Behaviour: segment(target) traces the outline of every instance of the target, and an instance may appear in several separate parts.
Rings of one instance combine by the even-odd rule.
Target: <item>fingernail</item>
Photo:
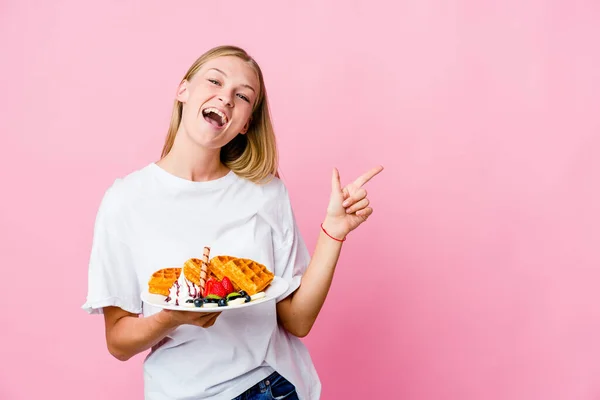
[[[349,205],[349,201],[345,200],[347,201],[345,201],[341,204],[345,207],[347,207]]]

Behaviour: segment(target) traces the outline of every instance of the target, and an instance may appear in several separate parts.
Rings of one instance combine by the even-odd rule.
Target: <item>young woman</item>
[[[267,96],[261,69],[242,48],[223,46],[208,51],[194,63],[178,86],[169,130],[160,160],[116,180],[106,191],[97,214],[89,266],[88,295],[83,309],[90,313],[104,315],[108,350],[116,358],[124,361],[145,350],[151,349],[144,362],[144,397],[149,400],[204,399],[316,399],[320,397],[321,385],[308,351],[299,339],[309,333],[326,298],[344,238],[372,214],[363,185],[384,168],[375,167],[342,189],[337,170],[333,170],[331,195],[326,209],[315,251],[311,257],[298,229],[286,187],[278,177],[275,138],[269,115]],[[255,260],[289,283],[289,289],[277,299],[241,309],[218,313],[201,313],[156,309],[140,301],[152,272],[171,266],[181,266],[189,257],[201,258],[203,246],[209,246],[211,256],[222,254]]]

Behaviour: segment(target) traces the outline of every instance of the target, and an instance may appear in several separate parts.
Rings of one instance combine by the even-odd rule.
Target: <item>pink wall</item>
[[[0,263],[4,277],[4,306],[0,308],[0,399],[26,400],[59,393],[63,399],[141,398],[141,356],[124,364],[111,358],[105,349],[102,318],[88,316],[79,308],[84,299],[93,221],[101,195],[114,178],[154,160],[160,152],[176,84],[194,58],[214,44],[233,43],[245,47],[263,64],[281,151],[283,176],[291,191],[302,231],[312,249],[327,202],[331,167],[338,166],[346,180],[379,162],[387,169],[368,186],[376,212],[370,221],[349,237],[329,299],[307,343],[322,378],[324,400],[372,398],[490,400],[596,400],[600,398],[600,113],[600,4],[592,1],[438,1],[268,2],[146,2],[14,1],[0,4],[2,182]]]

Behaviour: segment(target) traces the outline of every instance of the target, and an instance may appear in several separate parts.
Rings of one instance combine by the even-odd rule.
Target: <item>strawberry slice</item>
[[[215,281],[210,287],[208,293],[209,294],[214,294],[222,298],[227,296],[225,295],[227,295],[226,291],[221,282]]]
[[[224,289],[225,289],[226,295],[227,295],[233,292],[234,290],[233,286],[231,282],[228,277],[225,276],[221,281],[221,283]]]
[[[203,297],[205,297],[212,292],[211,291],[212,286],[215,282],[216,281],[212,278],[210,278],[206,281],[204,291],[202,294]]]

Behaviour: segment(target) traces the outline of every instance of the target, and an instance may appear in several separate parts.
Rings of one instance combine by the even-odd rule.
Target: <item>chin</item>
[[[218,149],[222,147],[226,144],[224,132],[215,134],[214,130],[213,132],[197,132],[188,136],[191,141],[195,144],[201,147],[211,149]]]

